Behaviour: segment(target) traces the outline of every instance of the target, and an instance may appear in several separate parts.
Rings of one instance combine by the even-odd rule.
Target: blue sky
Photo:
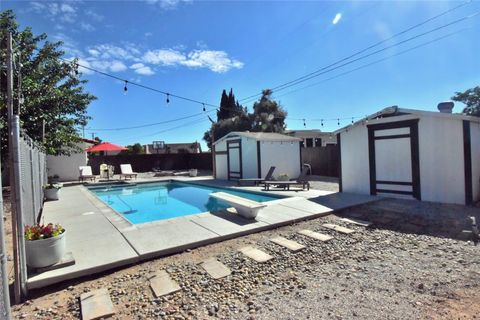
[[[46,32],[51,40],[63,40],[67,58],[79,57],[80,63],[130,81],[212,104],[219,104],[221,90],[233,88],[236,97],[240,99],[294,79],[323,67],[458,5],[463,2],[431,1],[418,2],[410,1],[391,2],[349,1],[326,2],[312,1],[210,1],[148,0],[144,1],[71,1],[57,2],[35,1],[2,1],[1,8],[14,10],[22,27],[32,26],[34,33]],[[290,129],[303,129],[303,122],[295,119],[306,119],[306,128],[332,131],[339,128],[336,120],[325,120],[323,128],[316,119],[350,118],[340,121],[340,126],[348,124],[352,117],[364,116],[391,105],[435,111],[437,103],[449,99],[454,93],[480,84],[480,14],[464,21],[384,51],[274,94],[288,112],[287,124]],[[201,114],[193,118],[131,130],[104,131],[100,130],[160,122],[201,113],[202,105],[171,98],[168,105],[164,95],[131,86],[125,96],[122,82],[85,70],[82,76],[90,81],[86,88],[99,98],[89,106],[89,113],[93,118],[85,130],[88,138],[93,132],[104,140],[125,145],[137,142],[150,143],[154,140],[162,140],[168,143],[200,141],[209,124],[207,117]],[[420,27],[364,53],[366,54],[480,11],[480,2],[472,2]],[[452,33],[449,37],[345,75],[340,74]],[[462,108],[458,103],[454,111],[460,112]],[[248,101],[245,105],[251,110],[252,102]]]

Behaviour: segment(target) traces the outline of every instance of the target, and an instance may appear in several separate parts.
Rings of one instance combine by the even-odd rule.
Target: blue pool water
[[[224,192],[259,202],[265,202],[278,199],[283,197],[266,195],[243,191],[177,182],[163,182],[159,183],[152,183],[127,186],[119,185],[114,185],[88,188],[105,203],[124,217],[133,224],[138,224],[183,216],[195,214],[208,211],[212,212],[224,209],[230,206],[226,202],[209,197],[211,193],[220,191]]]

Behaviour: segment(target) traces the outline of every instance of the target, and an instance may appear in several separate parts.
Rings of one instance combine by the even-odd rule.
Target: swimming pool
[[[266,195],[258,193],[243,191],[179,182],[159,182],[157,183],[145,183],[134,185],[113,185],[89,187],[89,190],[94,193],[97,197],[133,224],[138,224],[189,215],[210,211],[217,211],[230,207],[226,202],[209,197],[211,193],[221,191],[259,202],[265,202],[280,199],[284,197],[273,195]]]

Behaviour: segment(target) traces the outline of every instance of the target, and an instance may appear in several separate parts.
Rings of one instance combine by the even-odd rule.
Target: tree
[[[122,154],[128,154],[132,155],[139,154],[144,154],[145,152],[144,148],[140,143],[136,143],[132,145],[128,145],[126,150],[121,151]]]
[[[90,118],[87,114],[87,107],[96,97],[84,91],[84,86],[88,81],[79,79],[78,68],[75,62],[66,62],[61,59],[65,52],[60,49],[63,42],[48,42],[46,34],[34,35],[30,27],[20,30],[12,10],[0,12],[0,53],[1,61],[5,61],[7,52],[7,34],[11,31],[14,41],[14,52],[16,69],[14,73],[14,84],[18,83],[19,67],[21,62],[21,72],[23,100],[19,114],[22,129],[35,141],[40,144],[42,143],[42,123],[45,122],[45,141],[44,146],[47,153],[55,155],[68,154],[79,149],[76,144],[79,140],[80,136],[77,129],[86,125]],[[2,147],[2,156],[6,155],[8,143],[6,102],[7,98],[6,87],[6,71],[3,67],[1,71],[0,104],[0,136]],[[14,85],[14,105],[18,106],[18,87]]]
[[[286,117],[287,113],[278,103],[271,98],[272,91],[268,89],[262,91],[262,96],[259,101],[254,103],[253,108],[253,126],[252,130],[259,132],[272,132],[283,133],[286,127],[285,122]]]
[[[211,148],[212,140],[212,132],[216,141],[217,140],[229,133],[233,131],[240,131],[251,130],[251,118],[247,111],[247,109],[241,106],[236,100],[232,88],[228,96],[225,90],[222,92],[219,110],[217,112],[217,121],[213,123],[211,129],[205,132],[203,138],[207,143],[208,147]]]
[[[211,148],[212,138],[212,132],[216,141],[232,131],[247,131],[274,132],[282,133],[285,129],[285,120],[287,113],[278,103],[271,98],[272,91],[267,89],[262,92],[262,96],[257,103],[256,101],[253,107],[254,113],[248,113],[247,108],[242,106],[236,100],[231,89],[229,96],[223,89],[220,109],[217,113],[217,121],[213,123],[210,130],[205,133],[203,138],[207,143],[208,147]]]
[[[474,116],[480,116],[480,85],[475,87],[467,90],[463,92],[456,92],[454,96],[451,99],[455,101],[461,102],[465,104],[465,108],[463,109],[463,113]]]

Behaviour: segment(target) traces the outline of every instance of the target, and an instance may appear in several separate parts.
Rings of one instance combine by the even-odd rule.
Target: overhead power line
[[[467,1],[457,6],[432,17],[397,33],[386,39],[380,41],[355,52],[352,54],[314,71],[290,81],[284,83],[271,88],[272,91],[278,91],[285,86],[289,87],[307,80],[318,73],[331,68],[328,72],[329,72],[346,65],[345,63],[336,68],[332,68],[343,62],[348,60],[397,37],[426,24],[466,5],[471,3],[471,1]],[[426,33],[421,34],[416,36],[416,38],[431,33],[460,22],[471,18],[479,14],[478,12],[454,21],[445,25],[435,28]],[[241,99],[238,101],[246,101],[259,96],[263,93],[258,93]],[[376,53],[378,53],[385,50],[377,50]],[[396,45],[404,43],[405,42],[401,42]],[[361,58],[353,60],[357,61]],[[370,55],[366,55],[365,58]]]

